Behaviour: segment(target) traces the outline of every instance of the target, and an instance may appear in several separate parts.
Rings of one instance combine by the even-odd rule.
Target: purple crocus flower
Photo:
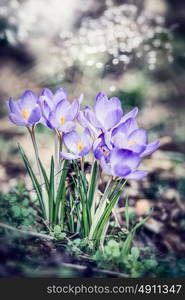
[[[90,108],[86,108],[85,112],[85,116],[90,123],[92,125],[96,128],[99,129],[104,132],[108,131],[110,129],[118,123],[123,115],[123,112],[120,101],[119,99],[115,97],[108,99],[108,98],[104,93],[100,92],[97,96],[96,98],[96,102],[94,106],[94,113]]]
[[[109,162],[106,162],[105,158],[101,157],[100,163],[103,171],[106,174],[127,179],[131,179],[138,180],[142,179],[143,177],[147,175],[147,171],[142,170],[137,170],[138,167],[140,163],[140,156],[136,153],[130,150],[129,150],[114,148],[110,153],[110,158]]]
[[[152,143],[148,144],[148,135],[146,131],[142,129],[139,128],[137,123],[135,119],[134,118],[130,118],[113,130],[112,133],[111,141],[114,146],[120,149],[128,149],[140,155],[140,157],[144,157],[152,153],[158,148],[160,144],[158,140]]]
[[[68,133],[64,134],[63,139],[64,144],[66,147],[70,152],[69,153],[63,152],[61,152],[61,155],[64,159],[71,160],[83,157],[84,156],[89,153],[92,147],[92,144],[93,142],[89,132],[86,128],[81,136],[76,131],[72,131]]]
[[[39,105],[38,104],[38,99],[35,93],[30,90],[26,90],[22,95],[19,100],[15,101],[11,98],[7,101],[7,103],[9,110],[9,117],[12,122],[17,125],[31,127],[40,121],[41,117],[41,110]]]
[[[129,118],[135,118],[138,112],[138,108],[135,108],[127,114],[123,115],[123,111],[121,105],[121,103],[119,99],[115,97],[108,99],[104,93],[100,92],[96,98],[96,102],[94,106],[94,112],[90,107],[86,107],[83,112],[81,110],[78,115],[78,121],[84,128],[88,128],[92,135],[93,135],[97,138],[102,132],[105,134],[104,136],[107,146],[111,148],[110,140],[111,138],[112,130],[116,127],[121,123],[125,122]]]
[[[47,88],[44,88],[42,91],[38,101],[41,107],[42,112],[43,116],[42,123],[47,126],[47,122],[46,122],[48,118],[50,113],[54,110],[56,106],[60,101],[65,100],[67,101],[67,92],[64,88],[60,88],[53,94],[51,90]]]
[[[69,132],[75,129],[75,125],[76,126],[74,122],[78,114],[80,106],[81,99],[77,99],[75,100],[71,103],[64,99],[57,104],[53,111],[50,112],[47,121],[47,125],[52,129],[58,130],[59,131],[65,133]]]

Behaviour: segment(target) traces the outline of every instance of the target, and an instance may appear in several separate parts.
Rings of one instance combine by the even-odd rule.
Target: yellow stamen
[[[103,148],[103,152],[105,156],[108,156],[109,155],[109,151],[107,151],[104,149]]]
[[[62,125],[65,123],[65,117],[63,115],[60,119],[61,126]]]
[[[24,118],[24,119],[28,120],[28,119],[30,115],[30,114],[28,110],[22,110],[22,114]]]
[[[105,150],[104,147],[98,147],[98,149],[102,151],[105,156],[108,156],[109,155],[109,151]]]
[[[77,148],[79,152],[83,150],[84,146],[80,141],[79,143],[78,141]]]
[[[136,144],[138,143],[134,140],[129,140],[128,142],[128,146],[131,146]]]

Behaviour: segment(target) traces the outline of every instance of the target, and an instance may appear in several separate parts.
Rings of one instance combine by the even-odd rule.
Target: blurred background
[[[113,95],[119,97],[126,112],[135,106],[139,106],[139,121],[141,126],[149,131],[151,141],[160,137],[161,148],[142,164],[150,171],[150,175],[143,182],[131,182],[128,191],[131,206],[134,214],[141,216],[148,212],[149,208],[153,207],[152,216],[145,226],[145,231],[138,242],[143,242],[162,252],[172,253],[176,256],[185,257],[185,95],[185,1],[165,0],[104,0],[100,1],[96,0],[0,0],[0,119],[0,191],[6,193],[20,181],[26,182],[27,186],[31,187],[17,150],[17,141],[21,144],[32,160],[33,155],[30,140],[24,128],[14,126],[7,118],[6,101],[10,96],[17,100],[25,89],[33,89],[38,95],[43,87],[48,87],[54,90],[59,87],[67,88],[70,100],[77,98],[80,94],[84,94],[84,105],[93,103],[98,92],[103,91],[109,96]],[[38,137],[42,158],[47,164],[47,155],[53,151],[53,146],[46,137],[52,133],[42,127],[37,127]]]

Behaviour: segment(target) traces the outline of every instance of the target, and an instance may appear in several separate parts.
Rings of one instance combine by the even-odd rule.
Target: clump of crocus
[[[43,215],[51,228],[55,225],[60,225],[62,229],[71,230],[71,232],[80,232],[81,236],[100,242],[105,236],[111,212],[118,201],[127,180],[140,180],[147,175],[147,170],[139,170],[142,158],[156,151],[159,146],[159,140],[148,144],[148,136],[147,132],[139,127],[136,118],[138,111],[137,107],[125,114],[119,99],[115,97],[109,98],[103,93],[98,93],[95,103],[93,108],[85,106],[84,110],[80,110],[80,106],[83,96],[69,103],[67,92],[64,88],[60,88],[54,94],[48,89],[44,89],[38,98],[32,91],[25,91],[19,100],[15,102],[11,99],[8,100],[9,118],[14,124],[27,127],[31,135],[41,179],[38,181],[26,155],[21,148],[21,153],[25,164],[31,178],[38,197]],[[42,164],[37,147],[34,128],[40,122],[55,132],[55,159],[51,158],[50,174],[47,173]],[[108,175],[109,179],[104,192],[99,201],[97,201],[96,196],[98,188],[100,173]],[[90,152],[93,159],[90,181],[87,182],[86,175],[84,171],[84,160]],[[77,175],[66,180],[69,166],[73,166]],[[84,129],[83,133],[78,133],[79,126],[75,125],[81,125]],[[74,189],[73,191],[68,184],[71,178]],[[81,160],[81,169],[76,161]],[[47,190],[45,194],[43,190]]]

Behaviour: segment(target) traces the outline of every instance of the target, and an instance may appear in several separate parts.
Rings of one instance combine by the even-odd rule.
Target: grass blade
[[[51,159],[50,172],[49,189],[49,222],[51,226],[53,224],[54,214],[54,199],[55,195],[54,186],[54,181],[55,177],[54,170],[54,160],[52,155]]]
[[[121,252],[123,257],[126,257],[129,253],[131,249],[133,240],[135,234],[135,230],[134,232],[131,231],[128,235],[126,239],[123,244],[123,246]]]
[[[134,226],[128,235],[124,243],[123,242],[122,254],[123,256],[127,256],[129,253],[131,249],[132,245],[136,230],[140,227],[147,221],[150,216],[147,216]]]
[[[129,214],[129,203],[128,196],[126,197],[125,208],[125,212],[126,226],[129,231],[129,223],[130,219]]]
[[[65,182],[67,174],[69,161],[65,160],[63,166],[62,172],[59,183],[57,191],[56,200],[55,210],[54,221],[54,222],[56,225],[59,220],[59,210],[60,204],[62,201],[65,202],[65,196],[64,198],[65,188]],[[64,205],[64,202],[63,204],[60,205]]]
[[[91,178],[88,191],[88,200],[89,208],[91,209],[95,193],[97,185],[98,173],[98,164],[96,160],[95,159],[94,165],[93,163],[91,174]]]
[[[44,179],[45,185],[48,195],[49,195],[49,180],[46,172],[41,161],[40,160],[39,158],[39,165]]]
[[[74,161],[73,162],[74,167],[77,177],[76,188],[78,192],[79,197],[81,201],[82,211],[82,216],[81,220],[82,220],[81,230],[83,237],[87,237],[88,236],[91,222],[91,217],[89,205],[87,198],[87,183],[85,175],[80,171],[78,164]]]
[[[42,195],[42,190],[40,185],[36,177],[28,159],[24,151],[20,145],[18,145],[19,150],[23,160],[25,166],[27,170],[31,180],[34,188],[36,192],[38,199],[42,212],[44,219],[46,219],[46,214],[45,207]]]
[[[110,215],[112,211],[112,210],[119,199],[122,193],[122,190],[126,182],[124,182],[122,186],[116,194],[116,195],[113,196],[113,198],[111,198],[105,209],[100,218],[98,223],[97,224],[96,228],[92,236],[93,239],[95,239],[95,243],[97,243],[101,238],[102,233],[104,229],[104,228],[109,220]]]

